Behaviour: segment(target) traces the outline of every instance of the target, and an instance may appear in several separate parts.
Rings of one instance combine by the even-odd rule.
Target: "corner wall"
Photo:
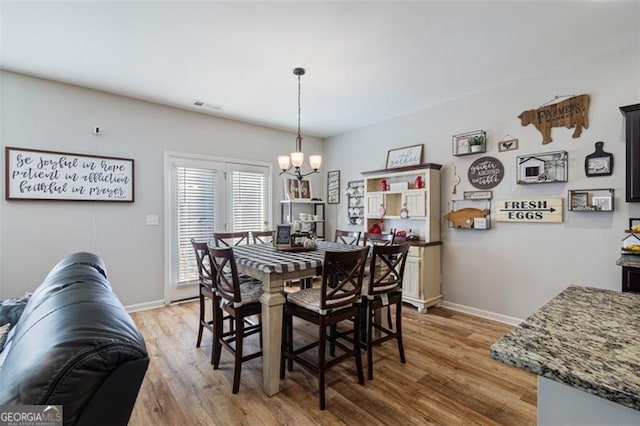
[[[3,147],[10,146],[95,155],[133,158],[135,162],[135,203],[44,201],[1,201],[0,216],[1,224],[0,299],[17,296],[35,289],[42,281],[53,265],[63,257],[75,251],[93,251],[105,260],[110,281],[124,305],[142,305],[163,300],[164,282],[164,184],[163,151],[185,152],[234,159],[272,162],[274,173],[272,185],[272,224],[280,221],[280,200],[283,195],[282,177],[277,175],[278,168],[276,158],[278,154],[291,152],[295,146],[295,134],[159,105],[0,70],[0,141]],[[322,153],[323,145],[320,139],[305,136],[305,150]],[[313,190],[324,195],[324,177],[318,175],[312,177]],[[146,226],[146,217],[156,213],[160,218],[159,226]],[[101,128],[101,135],[93,136],[93,128],[98,124]]]
[[[503,223],[495,221],[495,201],[492,201],[492,229],[483,231],[452,229],[442,222],[443,260],[442,293],[447,303],[510,317],[525,318],[570,284],[574,284],[619,290],[621,286],[621,268],[615,265],[629,217],[640,217],[640,204],[625,203],[625,159],[624,122],[618,106],[640,103],[640,47],[559,68],[553,72],[523,80],[328,139],[325,148],[327,170],[341,170],[341,187],[345,188],[348,181],[361,179],[360,171],[382,169],[388,149],[424,143],[424,162],[442,163],[441,214],[447,213],[450,199],[461,199],[463,191],[477,190],[466,179],[469,165],[482,155],[452,156],[451,135],[478,129],[485,129],[489,140],[486,155],[498,158],[506,168],[504,179],[493,191],[493,199],[544,197],[564,199],[564,222],[560,224]],[[522,127],[517,117],[522,111],[535,108],[560,94],[590,94],[589,126],[578,139],[571,139],[572,129],[552,128],[553,143],[542,146],[540,133],[532,126]],[[569,155],[569,179],[567,183],[536,185],[516,185],[515,156],[547,152],[565,149]],[[613,188],[615,192],[615,211],[611,213],[590,213],[566,212],[566,201],[568,189]],[[585,156],[593,152],[595,141],[605,141],[604,150],[614,154],[613,176],[586,178],[583,165]],[[336,229],[362,228],[347,225],[346,197],[342,193],[340,205],[330,205],[329,214],[335,219],[328,227],[329,236]],[[519,138],[519,150],[498,153],[497,143],[508,135]],[[456,196],[452,195],[451,179],[454,166],[462,180]]]

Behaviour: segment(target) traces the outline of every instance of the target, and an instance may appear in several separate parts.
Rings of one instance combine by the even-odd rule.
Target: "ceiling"
[[[303,1],[295,2],[199,1],[14,1],[0,0],[0,68],[177,107],[286,130],[294,130],[297,124],[297,81],[291,70],[298,65],[308,70],[302,78],[302,133],[325,138],[552,70],[564,65],[622,49],[640,49],[640,1],[438,1]],[[194,100],[204,101],[205,107],[192,106]],[[546,102],[547,93],[538,100]]]

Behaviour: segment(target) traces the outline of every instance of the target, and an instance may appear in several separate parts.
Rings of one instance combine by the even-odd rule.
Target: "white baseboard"
[[[125,306],[125,310],[129,313],[133,312],[149,310],[159,308],[164,306],[164,300],[157,300],[155,301],[145,302],[143,303]]]
[[[514,326],[519,324],[524,320],[517,318],[508,316],[496,313],[475,308],[446,301],[442,301],[441,306],[445,308],[460,312],[465,313],[479,317],[488,319]]]

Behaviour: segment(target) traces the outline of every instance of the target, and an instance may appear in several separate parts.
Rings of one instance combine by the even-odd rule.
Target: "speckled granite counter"
[[[616,265],[625,267],[640,268],[640,256],[636,255],[621,255],[621,257],[617,260]]]
[[[492,357],[501,361],[633,409],[640,410],[640,294],[619,292],[586,287],[570,286],[497,342],[491,348]]]

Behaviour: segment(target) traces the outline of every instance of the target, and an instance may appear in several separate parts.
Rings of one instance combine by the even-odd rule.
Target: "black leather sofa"
[[[107,278],[103,261],[95,254],[80,252],[64,258],[53,268],[44,281],[33,293],[17,323],[5,361],[0,370],[0,405],[62,405],[64,425],[127,425],[149,362],[143,337],[115,294]]]

